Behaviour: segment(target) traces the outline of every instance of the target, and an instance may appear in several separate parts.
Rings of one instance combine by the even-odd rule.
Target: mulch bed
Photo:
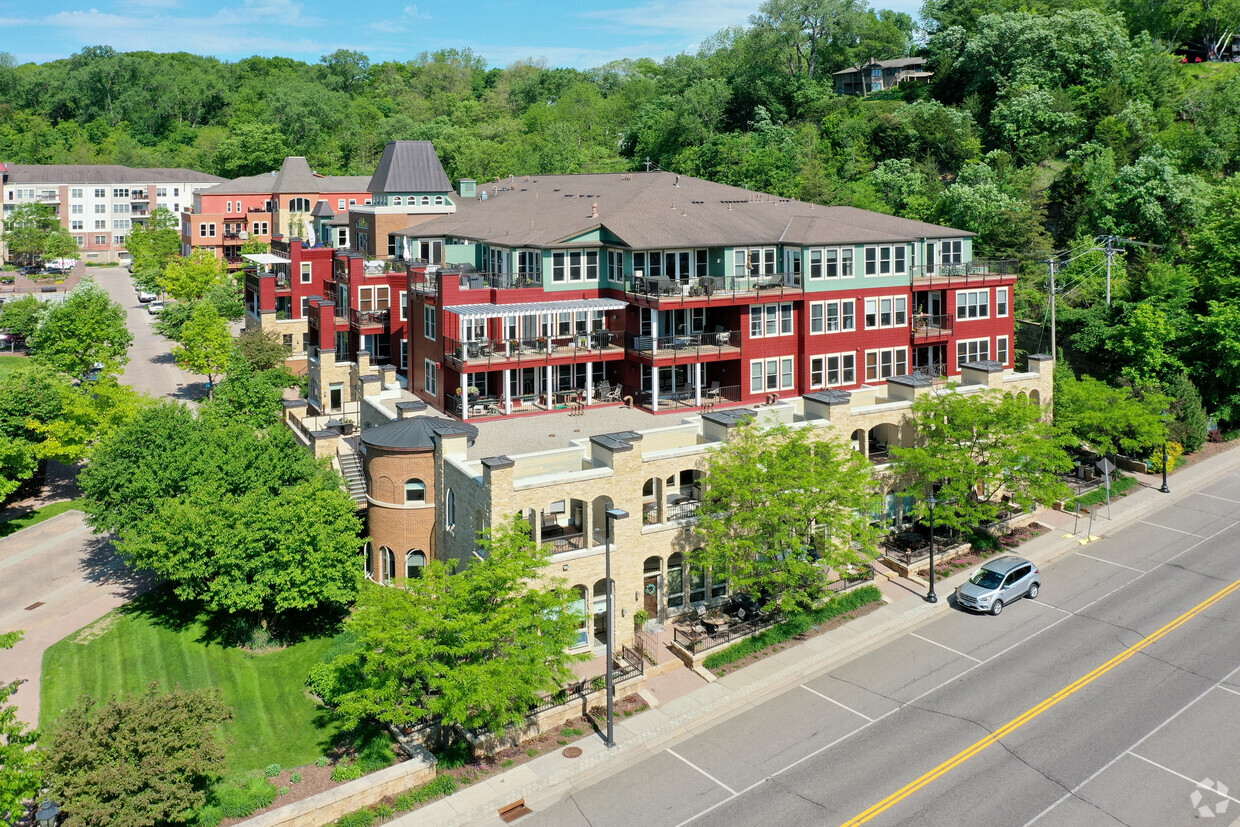
[[[945,578],[954,574],[961,570],[976,566],[991,557],[1013,551],[1026,542],[1047,533],[1049,529],[1037,523],[1013,529],[999,538],[999,548],[991,550],[973,550],[966,554],[953,555],[936,563],[935,570],[937,578]],[[929,578],[929,565],[916,570],[915,574],[924,580]]]
[[[786,642],[775,645],[754,653],[742,659],[711,670],[716,676],[723,676],[770,656],[789,647],[795,646],[804,641],[835,629],[850,621],[866,615],[887,604],[882,601],[878,601],[831,619],[811,628],[806,633]]]
[[[474,781],[528,762],[544,754],[561,750],[574,741],[604,732],[606,724],[605,707],[600,704],[590,708],[587,715],[576,717],[534,738],[526,740],[519,745],[500,750],[493,756],[475,761],[453,769],[441,770],[439,775],[452,775],[462,787]],[[614,712],[616,720],[622,720],[648,708],[646,701],[636,694],[615,698]]]

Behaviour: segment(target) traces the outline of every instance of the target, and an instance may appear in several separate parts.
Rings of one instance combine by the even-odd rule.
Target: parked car
[[[85,382],[97,382],[100,378],[105,367],[103,363],[95,361],[85,377]]]
[[[150,315],[157,315],[165,306],[165,301],[156,299],[147,303],[146,306],[147,310]]]
[[[1005,606],[1022,597],[1037,598],[1041,584],[1040,571],[1031,561],[1015,556],[1005,556],[987,562],[971,576],[968,582],[957,587],[955,595],[958,604],[965,609],[999,615]]]
[[[140,290],[137,295],[139,302],[145,304],[153,301],[158,298],[157,294],[150,291]]]
[[[40,267],[36,265],[28,265],[20,268],[17,272],[24,276],[36,275],[40,272]]]

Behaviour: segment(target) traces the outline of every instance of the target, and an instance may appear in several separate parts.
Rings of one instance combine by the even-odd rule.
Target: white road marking
[[[1240,691],[1238,691],[1229,687],[1219,685],[1217,688],[1223,691],[1231,693],[1240,696]]]
[[[1240,505],[1240,500],[1231,499],[1201,492],[1196,492],[1196,495],[1219,500]]]
[[[909,633],[910,636],[939,647],[959,656],[973,661],[978,664],[983,662],[979,659],[964,653],[938,642],[924,637],[915,633]]]
[[[1082,553],[1083,552],[1076,552],[1077,555],[1085,558],[1119,567],[1142,574],[1146,574],[1146,571],[1112,561]]]
[[[803,684],[799,685],[804,689],[831,703],[872,723],[875,719],[857,711],[824,694],[813,689]]]
[[[1165,530],[1196,537],[1203,537],[1203,535],[1155,523],[1148,520],[1140,520],[1139,523],[1148,525]]]
[[[1205,690],[1133,744],[1127,749],[1108,762],[1025,824],[1024,827],[1028,827],[1042,818],[1066,800],[1076,795],[1079,791],[1106,771],[1126,755],[1131,754],[1137,757],[1133,751],[1150,738],[1190,708],[1216,688],[1222,688],[1222,684],[1240,671],[1240,666],[1238,666],[1213,685]]]
[[[735,797],[737,793],[732,788],[720,781],[709,773],[683,757],[670,748],[667,752],[687,765],[714,783],[727,790],[730,795]]]
[[[1182,774],[1149,759],[1130,750],[1127,754],[1132,756],[1170,774],[1186,781],[1196,786],[1200,786],[1200,779],[1195,779]],[[1221,797],[1226,798],[1236,803],[1240,803],[1240,799],[1219,792],[1215,790],[1213,791]]]

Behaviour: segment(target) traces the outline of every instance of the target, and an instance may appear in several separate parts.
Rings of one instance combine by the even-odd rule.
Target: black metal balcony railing
[[[938,379],[947,376],[947,363],[943,362],[931,362],[921,365],[915,365],[912,370],[912,374],[916,376],[920,376],[932,379]]]
[[[370,326],[386,326],[390,318],[390,309],[374,310],[367,310],[349,309],[349,317],[351,325],[359,327]]]
[[[912,279],[963,279],[967,282],[979,281],[1000,276],[1017,275],[1019,262],[1015,260],[975,260],[971,262],[923,264],[910,268],[910,274]]]
[[[702,504],[700,500],[693,500],[691,499],[685,502],[667,505],[665,509],[665,521],[670,522],[680,520],[695,519]]]
[[[938,314],[934,315],[922,313],[914,313],[911,322],[913,340],[947,337],[952,334],[954,326],[954,314]]]
[[[767,274],[754,274],[694,277],[683,279],[676,279],[663,276],[627,276],[625,282],[625,292],[639,296],[664,300],[679,300],[687,298],[732,298],[739,294],[750,296],[786,292],[802,293],[804,288],[804,277],[802,273],[771,273]]]
[[[719,331],[687,334],[673,334],[655,337],[626,333],[626,349],[642,354],[656,356],[697,357],[703,355],[739,354],[741,336],[739,331]]]
[[[588,332],[517,339],[484,339],[465,341],[444,337],[446,359],[459,366],[475,370],[501,363],[542,362],[560,358],[596,359],[609,352],[620,353],[620,332],[601,329]]]
[[[581,532],[573,534],[567,534],[544,539],[544,543],[550,546],[553,554],[576,550],[582,550],[588,547],[587,540],[585,534]]]

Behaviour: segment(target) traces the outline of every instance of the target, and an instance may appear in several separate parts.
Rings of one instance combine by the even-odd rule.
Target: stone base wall
[[[317,827],[331,822],[350,812],[375,804],[389,796],[394,796],[432,781],[436,776],[437,759],[428,751],[420,747],[410,747],[415,756],[409,760],[370,774],[356,780],[241,822],[249,827]]]

